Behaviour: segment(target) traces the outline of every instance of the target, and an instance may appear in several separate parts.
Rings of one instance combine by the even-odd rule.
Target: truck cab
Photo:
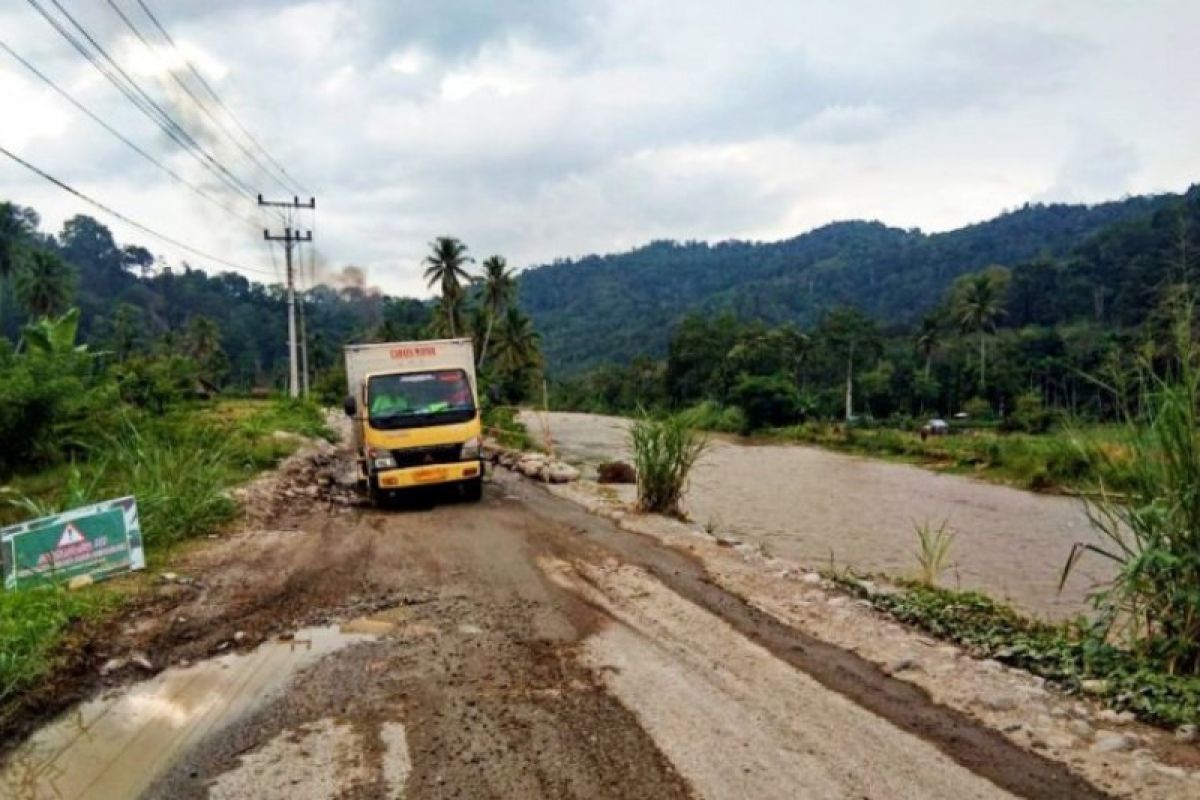
[[[359,480],[374,503],[409,489],[444,484],[459,484],[469,501],[479,500],[482,493],[481,426],[472,342],[468,339],[458,339],[347,346],[345,350],[348,386],[345,410],[351,420]]]

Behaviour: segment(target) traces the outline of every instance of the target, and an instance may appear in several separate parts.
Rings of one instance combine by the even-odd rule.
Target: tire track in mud
[[[337,780],[353,782],[345,797],[396,797],[397,788],[369,747],[388,726],[402,726],[407,749],[404,798],[638,798],[671,800],[695,797],[691,789],[629,709],[613,696],[579,656],[580,644],[606,620],[578,595],[551,583],[535,563],[557,524],[529,518],[523,507],[490,493],[482,506],[451,505],[405,512],[364,511],[337,518],[309,517],[287,554],[261,554],[262,566],[277,573],[249,605],[274,607],[278,601],[296,602],[295,576],[310,575],[322,540],[350,560],[322,574],[317,601],[353,593],[421,597],[419,602],[374,610],[368,620],[394,626],[394,632],[327,657],[294,678],[286,693],[250,716],[233,722],[177,761],[147,796],[198,800],[222,780],[235,787],[260,754],[336,722],[368,757]],[[262,797],[285,797],[286,780],[262,786]],[[278,750],[295,759],[295,748]],[[330,775],[342,768],[330,763]]]
[[[824,686],[905,731],[927,741],[958,764],[1015,795],[1048,800],[1092,800],[1111,797],[1064,766],[1019,747],[999,732],[981,725],[963,713],[934,702],[922,688],[883,673],[878,666],[853,653],[794,630],[715,584],[699,561],[563,501],[531,484],[514,482],[508,487],[532,512],[548,520],[557,520],[576,533],[573,539],[561,536],[551,549],[555,556],[567,561],[580,558],[595,562],[597,548],[643,569],[681,597],[730,624],[739,633]]]

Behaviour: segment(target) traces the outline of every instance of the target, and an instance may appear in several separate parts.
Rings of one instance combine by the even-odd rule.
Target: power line
[[[167,134],[172,140],[195,158],[231,189],[254,199],[255,193],[207,151],[121,68],[87,30],[67,12],[57,0],[50,1],[91,45],[107,64],[103,63],[68,30],[35,0],[26,0],[38,13],[136,107]]]
[[[288,185],[277,177],[260,161],[256,155],[230,133],[226,128],[212,113],[207,106],[173,70],[167,70],[170,77],[185,93],[218,130],[245,154],[248,159],[271,180],[283,187],[285,191],[293,191]],[[105,0],[110,7],[144,46],[151,51],[153,46],[137,26],[122,10],[114,0]]]
[[[193,76],[247,139],[278,171],[291,185],[290,191],[309,194],[308,190],[296,181],[287,171],[261,144],[240,121],[229,106],[225,103],[204,77],[184,55],[166,29],[143,0],[137,0],[138,4],[159,32],[175,51]]]
[[[15,51],[4,41],[0,39],[0,47],[63,98],[145,159],[205,200],[255,229],[259,228],[258,223],[210,195],[184,178],[133,142],[59,86],[49,77]]]
[[[255,273],[268,274],[261,270],[249,267],[214,256],[157,231],[139,222],[87,195],[18,156],[0,145],[0,153],[33,173],[115,218],[130,225],[143,232],[171,245],[203,258],[229,267],[236,270]]]

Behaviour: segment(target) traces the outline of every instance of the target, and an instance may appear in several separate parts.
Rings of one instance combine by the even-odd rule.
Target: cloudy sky
[[[1200,177],[1200,96],[1191,84],[1200,72],[1200,4],[1192,0],[880,0],[873,2],[806,0],[332,0],[302,3],[277,0],[145,0],[190,59],[255,136],[317,200],[316,236],[330,268],[361,264],[372,282],[392,292],[423,294],[420,261],[429,240],[440,233],[461,236],[478,257],[501,252],[518,268],[562,257],[627,249],[651,239],[779,239],[840,218],[876,218],[897,226],[943,231],[1030,201],[1098,201],[1132,193],[1181,190]],[[155,229],[270,276],[258,210],[226,189],[220,202],[237,206],[237,219],[175,183],[0,52],[0,145]],[[0,3],[0,38],[138,145],[213,196],[222,192],[218,181],[135,109],[24,0]],[[170,80],[182,57],[161,44],[135,0],[113,0],[155,45],[143,47],[105,0],[59,0],[116,61],[247,185],[270,196],[282,193],[219,129]],[[37,208],[52,231],[70,214],[92,210],[0,157],[0,195]],[[176,259],[180,252],[106,218],[119,236]]]

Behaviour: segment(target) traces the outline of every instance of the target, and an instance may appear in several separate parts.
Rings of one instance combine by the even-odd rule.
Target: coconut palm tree
[[[221,349],[220,332],[219,328],[215,321],[203,315],[195,315],[189,321],[186,336],[186,348],[190,356],[198,361],[203,361],[211,357]]]
[[[497,343],[498,359],[501,367],[511,372],[517,372],[541,365],[540,336],[534,328],[530,318],[521,313],[515,306],[509,306],[506,311],[504,321],[500,329]]]
[[[48,317],[64,310],[72,297],[74,278],[72,269],[56,254],[42,249],[30,251],[14,274],[14,286],[16,297],[33,318]]]
[[[223,349],[220,338],[220,329],[216,322],[210,318],[202,315],[197,315],[190,318],[185,336],[185,349],[198,365],[201,377],[212,383],[217,383],[228,369],[228,359]]]
[[[853,397],[856,367],[864,367],[865,363],[878,357],[881,344],[879,331],[874,321],[860,310],[852,307],[839,307],[825,314],[817,327],[816,336],[826,350],[844,359],[846,364],[845,395],[845,419],[849,422],[853,417]]]
[[[941,321],[936,314],[930,313],[923,318],[914,340],[915,347],[924,360],[924,376],[927,382],[930,378],[932,357],[940,342],[941,334]]]
[[[483,367],[489,346],[495,320],[515,297],[516,286],[512,273],[508,270],[506,261],[502,256],[492,255],[482,262],[483,274],[483,305],[487,312],[487,323],[478,364],[479,368]]]
[[[462,283],[471,279],[464,266],[474,260],[467,255],[467,246],[458,238],[442,236],[431,242],[431,254],[423,261],[427,266],[424,275],[430,287],[437,285],[440,289],[444,320],[449,334],[453,339],[461,328],[461,307],[465,294]]]
[[[1005,312],[1002,306],[1002,280],[997,276],[985,271],[972,276],[963,284],[958,296],[956,309],[958,320],[964,332],[977,334],[979,343],[980,355],[980,379],[979,386],[981,395],[986,387],[986,334],[995,331],[996,323]]]

